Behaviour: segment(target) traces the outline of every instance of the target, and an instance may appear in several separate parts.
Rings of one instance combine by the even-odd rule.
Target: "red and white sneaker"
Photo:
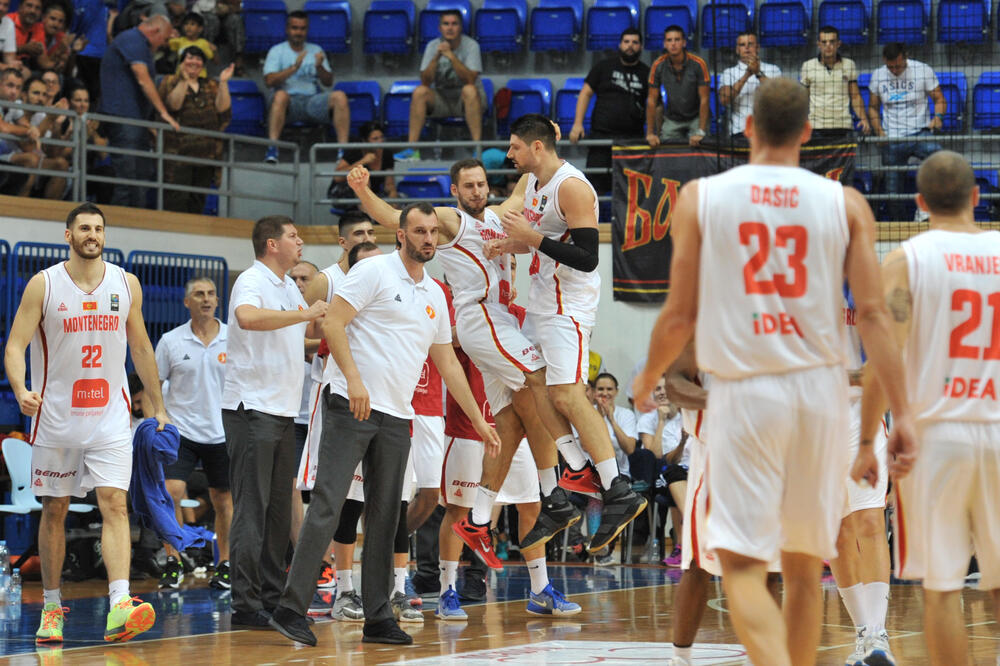
[[[503,564],[497,557],[494,551],[489,525],[476,525],[471,521],[471,511],[465,517],[452,525],[452,529],[487,566],[494,569],[503,569]]]
[[[336,587],[335,573],[333,567],[328,563],[324,561],[317,580],[317,588],[322,589],[331,589]]]
[[[558,482],[559,486],[566,490],[593,497],[600,499],[602,496],[602,488],[599,476],[593,465],[588,461],[584,467],[578,471],[571,470],[569,466],[565,467]]]

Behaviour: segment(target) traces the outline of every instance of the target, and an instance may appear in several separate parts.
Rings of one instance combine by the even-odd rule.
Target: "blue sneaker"
[[[307,615],[312,616],[327,616],[331,614],[335,599],[335,591],[328,589],[317,589],[307,610]]]
[[[581,606],[573,602],[569,602],[562,594],[549,583],[540,594],[531,593],[527,608],[528,613],[539,615],[572,615],[581,612]]]
[[[267,149],[264,161],[267,163],[274,164],[278,163],[278,150],[276,146],[271,146]]]
[[[439,598],[438,607],[435,613],[436,617],[441,620],[452,621],[466,621],[468,618],[467,613],[461,608],[459,598],[453,587],[449,586],[448,590]]]
[[[414,149],[405,149],[393,155],[396,161],[418,161],[421,159],[419,150]]]

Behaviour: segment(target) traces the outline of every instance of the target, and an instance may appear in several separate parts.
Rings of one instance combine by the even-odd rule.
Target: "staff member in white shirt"
[[[742,137],[747,117],[752,113],[754,94],[762,81],[767,78],[776,78],[781,76],[781,70],[776,65],[761,62],[759,56],[759,42],[756,34],[748,31],[738,35],[736,42],[736,53],[739,59],[737,64],[723,71],[719,80],[719,102],[729,109],[730,118],[729,129],[730,134]]]
[[[363,463],[365,505],[364,530],[366,538],[362,561],[362,597],[365,620],[363,642],[410,644],[413,638],[397,626],[390,601],[393,543],[400,510],[400,497],[410,445],[410,424],[413,417],[412,397],[428,354],[493,456],[499,451],[499,438],[483,417],[452,347],[447,301],[440,287],[424,271],[423,264],[435,257],[439,222],[431,205],[419,202],[403,209],[396,234],[399,251],[362,260],[338,283],[322,328],[334,362],[327,362],[323,380],[331,386],[323,393],[324,417],[316,482],[279,607],[273,613],[270,625],[292,640],[315,647],[316,639],[304,617],[315,590],[315,572],[337,524],[358,462]]]
[[[257,221],[252,234],[256,262],[236,279],[230,299],[229,321],[235,323],[228,336],[228,352],[222,403],[222,417],[229,457],[234,509],[231,531],[232,624],[239,626],[267,626],[267,611],[276,606],[285,582],[285,557],[290,519],[291,489],[288,480],[294,473],[294,418],[298,413],[304,374],[303,358],[307,323],[325,315],[326,302],[317,302],[308,308],[293,280],[285,274],[300,261],[302,244],[291,218],[270,215]]]
[[[173,499],[178,524],[183,524],[180,503],[186,494],[187,481],[200,459],[208,481],[210,499],[215,512],[214,526],[219,552],[219,560],[210,584],[217,589],[230,589],[229,536],[233,507],[229,476],[230,463],[221,416],[221,402],[227,356],[227,326],[216,317],[218,298],[216,286],[212,278],[194,277],[185,284],[184,304],[192,316],[188,322],[164,334],[156,346],[156,358],[161,382],[169,382],[169,390],[163,395],[167,412],[180,434],[177,460],[164,468],[167,489]],[[183,567],[173,546],[164,543],[168,558],[159,584],[161,588],[177,589],[184,578]]]

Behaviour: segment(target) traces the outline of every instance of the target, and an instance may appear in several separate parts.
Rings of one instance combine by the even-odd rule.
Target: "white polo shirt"
[[[250,409],[276,416],[294,417],[298,414],[303,384],[304,358],[305,322],[270,331],[248,331],[239,326],[234,310],[243,304],[263,309],[285,311],[306,309],[306,303],[291,277],[277,275],[258,260],[236,279],[230,298],[229,321],[234,324],[228,335],[228,353],[222,402],[222,408],[236,410],[242,402],[245,409]]]
[[[227,325],[220,322],[219,334],[206,346],[194,333],[189,322],[169,331],[163,335],[157,345],[155,354],[160,380],[170,382],[170,390],[164,393],[164,402],[168,415],[182,436],[194,442],[205,444],[218,444],[226,442],[221,417],[221,402],[227,357]]]
[[[372,409],[404,419],[413,419],[412,398],[431,344],[451,344],[451,330],[447,304],[443,291],[426,272],[420,281],[416,282],[408,275],[398,252],[370,257],[356,264],[335,286],[335,295],[343,298],[357,311],[357,315],[347,327],[346,331],[352,355],[369,395]],[[331,355],[324,374],[324,382],[329,383],[331,392],[347,398],[347,381]]]
[[[754,94],[760,84],[760,80],[755,76],[750,76],[737,95],[730,103],[729,109],[730,119],[730,134],[736,134],[744,131],[747,117],[752,114]],[[742,77],[747,70],[747,64],[740,62],[734,66],[724,70],[718,81],[718,88],[735,85]],[[779,78],[781,74],[781,69],[772,64],[760,62],[760,70],[766,78]]]

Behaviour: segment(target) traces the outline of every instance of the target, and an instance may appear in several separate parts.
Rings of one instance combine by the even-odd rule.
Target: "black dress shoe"
[[[434,594],[438,594],[440,591],[440,580],[438,577],[430,578],[425,578],[417,574],[411,577],[411,581],[413,585],[414,590],[417,595]]]
[[[269,624],[288,639],[310,646],[316,646],[317,642],[316,636],[311,631],[305,617],[287,608],[279,606],[275,609]]]
[[[364,624],[362,642],[369,643],[379,643],[404,645],[413,644],[413,637],[401,630],[396,622],[392,619],[387,619]]]
[[[269,626],[269,616],[261,609],[256,611],[234,611],[231,615],[231,626],[235,627],[254,628],[265,628]]]

